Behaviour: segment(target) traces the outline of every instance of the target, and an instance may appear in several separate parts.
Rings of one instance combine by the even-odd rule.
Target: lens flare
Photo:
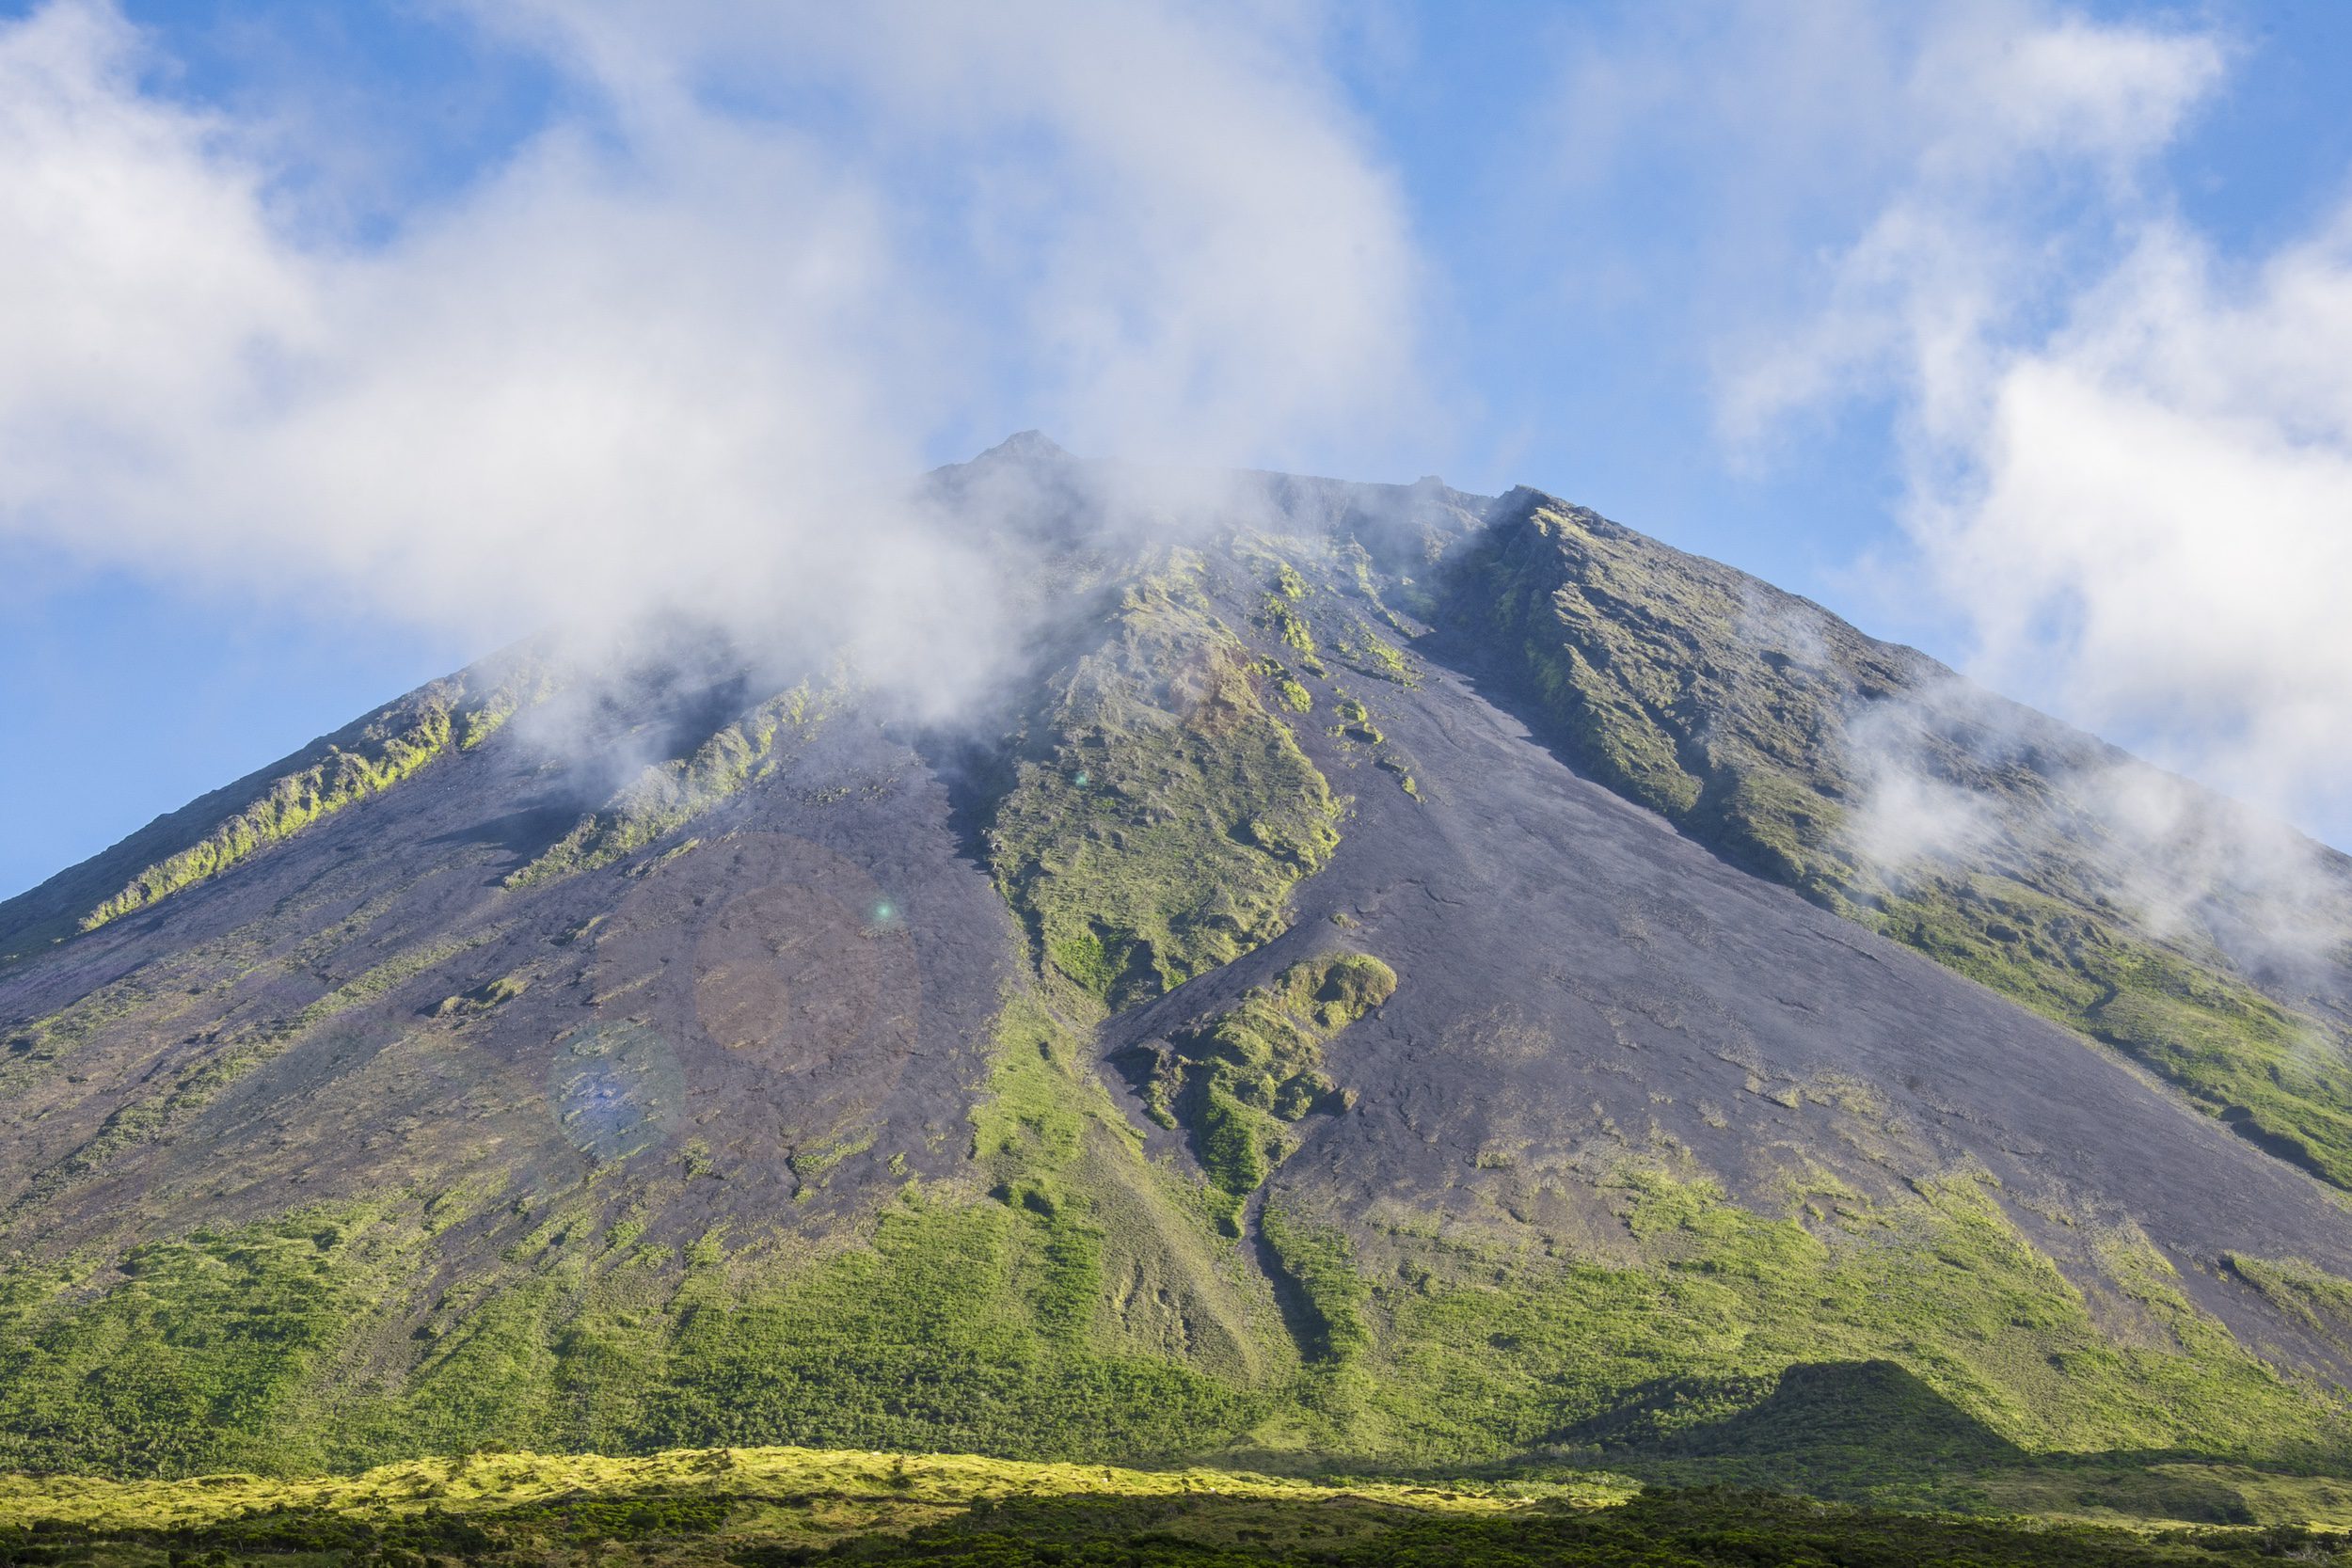
[[[603,1162],[619,1161],[662,1143],[677,1124],[685,1106],[684,1078],[672,1050],[657,1032],[640,1023],[618,1023],[591,1027],[560,1046],[550,1068],[549,1099],[560,1126],[575,1147]]]

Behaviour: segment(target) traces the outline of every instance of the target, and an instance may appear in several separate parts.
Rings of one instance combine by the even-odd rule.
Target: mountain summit
[[[1030,431],[929,485],[940,506],[1052,507],[1051,527],[990,515],[1036,616],[1011,678],[951,721],[911,715],[841,659],[785,669],[736,629],[663,621],[588,651],[551,637],[437,681],[151,826],[0,909],[0,1470],[316,1470],[501,1443],[557,1451],[776,1442],[1134,1461],[1220,1454],[1347,1466],[1719,1455],[1743,1433],[1924,1458],[2140,1449],[2282,1465],[2342,1452],[2352,1352],[2352,958],[2345,863],[1789,595],[1546,496],[1238,475],[1186,498],[1178,527],[1108,516],[1136,495]],[[1004,465],[1056,475],[1050,493],[980,483]]]
[[[1031,429],[1016,433],[980,454],[974,462],[984,463],[995,459],[1033,463],[1065,463],[1073,461],[1068,452],[1041,431]]]

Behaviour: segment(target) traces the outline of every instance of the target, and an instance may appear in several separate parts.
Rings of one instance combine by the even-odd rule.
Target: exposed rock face
[[[1448,1463],[1782,1418],[1809,1365],[1867,1364],[1883,1401],[1998,1450],[2162,1447],[2264,1457],[2335,1449],[2352,1339],[2344,954],[2253,941],[2280,924],[2277,887],[2241,878],[2159,921],[2130,902],[2163,847],[2104,817],[2100,784],[2129,760],[1770,589],[1545,498],[1249,476],[1178,535],[1094,519],[1102,475],[1031,436],[934,480],[937,496],[981,508],[1059,608],[1001,711],[915,728],[840,670],[776,671],[677,630],[603,668],[534,647],[450,678],[0,909],[0,1466],[168,1472],[341,1465],[494,1441],[548,1448],[783,1441],[1135,1458],[1258,1449]],[[1885,849],[1889,770],[1965,804],[1966,833]],[[2343,863],[2306,847],[2293,913],[2319,927],[2346,907]],[[2224,807],[2185,793],[2180,835],[2231,832]]]

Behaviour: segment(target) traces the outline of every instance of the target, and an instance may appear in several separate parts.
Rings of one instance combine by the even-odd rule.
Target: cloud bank
[[[2352,766],[2352,623],[2337,602],[2352,562],[2352,399],[2340,369],[2352,356],[2352,207],[2269,257],[2227,259],[2176,210],[2162,159],[2226,80],[2233,40],[2188,25],[2097,23],[2051,6],[1947,6],[1906,39],[1861,28],[1896,94],[1871,134],[1893,153],[1857,202],[1852,238],[1816,269],[1810,304],[1759,326],[1724,362],[1720,407],[1726,436],[1749,446],[1789,437],[1793,422],[1878,401],[1892,405],[1911,491],[1905,516],[1923,582],[1972,634],[1971,673],[2228,791],[2337,837],[2352,837],[2341,782]]]
[[[969,592],[972,545],[888,502],[942,443],[995,439],[974,418],[1047,424],[1075,448],[1178,459],[1280,456],[1303,443],[1388,428],[1413,376],[1419,264],[1393,185],[1314,65],[1314,16],[1045,4],[884,8],[485,5],[471,17],[486,49],[523,50],[557,74],[559,109],[495,163],[360,241],[306,215],[285,138],[159,89],[170,63],[105,0],[50,0],[0,36],[0,527],[66,545],[88,561],[347,599],[384,613],[499,631],[631,607],[719,573],[764,617],[985,642],[992,634]]]
[[[1982,415],[1963,436],[1974,484],[1920,515],[1917,536],[1943,581],[1970,602],[1992,679],[2056,692],[2068,710],[2236,795],[2352,838],[2343,781],[2352,773],[2352,622],[2343,599],[2352,577],[2352,212],[2320,236],[2238,272],[2173,225],[2150,228],[2121,268],[2074,304],[2060,331],[2005,360],[1985,385]]]
[[[1708,344],[1717,439],[1734,461],[1762,467],[1820,463],[1867,429],[1894,449],[1902,541],[1862,567],[1907,618],[1955,627],[1967,674],[2151,757],[2155,768],[2050,733],[1963,680],[1860,708],[1845,736],[1861,789],[1848,826],[1852,847],[1898,885],[1915,871],[1982,872],[2022,855],[2077,861],[2153,935],[2227,952],[2242,968],[2339,997],[2352,918],[2344,868],[2280,819],[2352,845],[2352,620],[2339,606],[2352,562],[2352,206],[2268,254],[2231,255],[2184,210],[2169,160],[2229,86],[2246,47],[2206,16],[2110,16],[2042,0],[1962,0],[1923,7],[1837,0],[1804,10],[1736,2],[1645,14],[1568,59],[1565,177],[1609,191],[1653,168],[1701,218],[1692,317]],[[2042,841],[2024,843],[1941,769],[1957,735],[1976,768],[1997,770],[2023,749],[2050,784]],[[2177,769],[2260,809],[2221,802],[2162,768]]]

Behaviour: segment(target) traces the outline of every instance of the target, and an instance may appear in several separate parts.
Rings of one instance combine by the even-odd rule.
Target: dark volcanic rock
[[[2114,752],[1987,699],[1956,721],[1946,672],[1820,617],[1797,659],[1785,596],[1543,499],[1246,475],[1138,522],[1139,475],[1080,465],[1032,434],[932,481],[931,498],[993,531],[1045,603],[1028,679],[994,712],[917,730],[851,681],[765,673],[725,638],[672,627],[603,668],[535,653],[464,674],[197,805],[0,911],[20,959],[0,974],[0,1465],[129,1470],[343,1464],[495,1439],[553,1447],[789,1440],[1134,1456],[1254,1447],[1434,1462],[1738,1417],[1771,1425],[1845,1364],[1992,1449],[2135,1447],[2306,1455],[2342,1441],[2336,1380],[2352,1355],[2352,1257],[2331,1133],[2343,1068],[2327,962],[2284,974],[2138,923],[2108,895],[2070,779]],[[1870,786],[1860,718],[1931,692],[1942,783],[1982,800],[2004,831],[1925,874],[1895,876],[1845,831]],[[2260,924],[2243,886],[2217,898],[2213,928]]]

